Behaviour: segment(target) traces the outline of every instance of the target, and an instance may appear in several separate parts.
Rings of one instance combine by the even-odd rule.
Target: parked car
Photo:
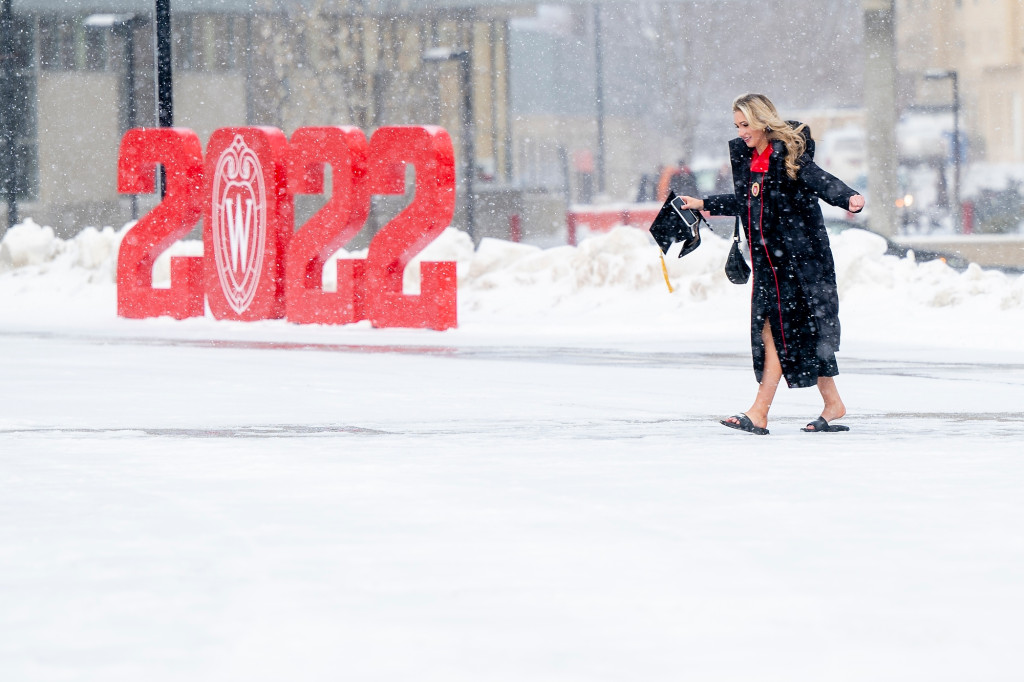
[[[828,231],[834,235],[850,229],[860,229],[876,235],[884,239],[887,246],[885,254],[896,256],[900,258],[906,258],[911,251],[914,255],[914,259],[918,262],[926,262],[936,260],[940,260],[952,268],[961,272],[967,269],[971,262],[957,254],[909,247],[899,244],[888,237],[871,230],[863,223],[857,223],[845,220],[826,217],[825,224]]]

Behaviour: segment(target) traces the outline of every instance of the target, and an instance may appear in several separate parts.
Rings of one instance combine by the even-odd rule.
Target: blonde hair
[[[806,143],[802,133],[806,126],[801,124],[795,128],[782,119],[772,102],[763,94],[749,93],[737,97],[732,104],[733,111],[742,113],[752,128],[766,131],[768,140],[779,140],[784,144],[786,151],[784,162],[787,175],[792,179],[796,179],[799,168],[797,161],[806,151]]]

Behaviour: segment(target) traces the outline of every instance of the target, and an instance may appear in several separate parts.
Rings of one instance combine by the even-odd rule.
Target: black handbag
[[[739,246],[740,238],[739,234],[740,226],[740,221],[737,215],[735,223],[732,245],[725,266],[725,271],[728,278],[733,284],[744,284],[748,281],[751,271],[743,256]]]

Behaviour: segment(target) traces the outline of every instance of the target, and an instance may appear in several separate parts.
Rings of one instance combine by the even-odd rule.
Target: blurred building
[[[195,130],[204,141],[216,127],[271,124],[289,133],[304,125],[353,124],[369,132],[382,124],[437,123],[449,130],[462,161],[462,94],[457,63],[424,63],[424,52],[439,45],[469,49],[473,65],[474,175],[483,221],[524,209],[515,192],[579,201],[610,199],[634,198],[640,178],[678,160],[719,161],[733,132],[728,108],[733,97],[745,91],[766,91],[787,115],[804,115],[819,139],[843,122],[830,112],[846,113],[861,104],[863,57],[860,0],[749,3],[744,0],[654,0],[630,3],[579,0],[558,8],[515,0],[173,0],[175,124]],[[26,104],[16,124],[16,175],[21,213],[65,232],[87,225],[120,225],[130,217],[129,199],[116,193],[116,150],[134,104],[137,126],[155,125],[152,0],[2,0],[14,8],[13,74],[3,101]],[[955,70],[959,76],[963,130],[969,132],[971,158],[1024,163],[1024,0],[896,0],[901,109],[951,110],[950,81],[923,79],[930,70]],[[729,38],[744,21],[776,37],[767,43]],[[129,43],[134,57],[134,86],[129,93],[124,55]],[[117,15],[116,23],[89,21],[97,14]],[[156,197],[142,197],[140,212],[152,205]]]
[[[514,21],[512,34],[514,131],[516,168],[525,183],[563,182],[572,201],[628,201],[638,196],[643,178],[680,163],[716,169],[727,160],[727,140],[734,136],[730,102],[744,92],[765,92],[786,113],[832,111],[861,105],[863,21],[858,0],[771,0],[755,3],[744,0],[642,0],[632,3],[594,0],[579,0],[554,7],[540,7],[535,17]],[[750,27],[771,40],[750,40]]]
[[[970,159],[999,163],[1024,163],[1024,0],[896,0],[898,57],[905,106],[949,111],[953,104],[950,78],[925,78],[930,72],[956,72],[959,90],[963,130],[967,132]]]
[[[708,154],[718,161],[732,132],[729,104],[738,93],[767,87],[783,109],[851,107],[859,103],[859,0],[750,3],[745,0],[644,0],[633,4],[606,0],[573,0],[560,9],[519,0],[173,0],[175,124],[194,129],[204,141],[214,128],[232,125],[273,125],[289,133],[303,125],[354,124],[368,131],[383,124],[437,123],[449,130],[460,154],[462,95],[456,63],[423,63],[423,52],[436,45],[469,48],[473,63],[474,162],[482,219],[514,210],[515,193],[566,200],[633,199],[640,179],[663,165]],[[17,91],[28,103],[17,125],[17,178],[22,214],[65,231],[87,225],[119,225],[129,217],[129,200],[115,192],[117,146],[133,102],[137,125],[154,125],[153,0],[0,0],[12,5],[17,29]],[[768,44],[728,39],[744,21],[776,36]],[[124,54],[129,41],[134,57],[135,84],[129,93]],[[98,13],[120,15],[119,25],[88,20]],[[143,198],[139,210],[152,206],[153,198]],[[558,214],[554,200],[545,214]],[[514,25],[514,19],[542,19]]]
[[[512,171],[511,126],[509,111],[509,21],[533,10],[531,5],[511,0],[172,0],[175,125],[195,130],[204,142],[213,130],[224,126],[265,125],[279,127],[287,134],[304,125],[356,124],[368,133],[383,124],[442,124],[451,133],[458,157],[462,148],[462,96],[458,63],[426,63],[422,57],[430,47],[447,46],[468,50],[472,61],[475,164],[484,181],[508,183]],[[153,0],[13,0],[16,92],[24,104],[18,108],[16,156],[20,213],[66,234],[87,225],[120,225],[130,218],[130,201],[116,192],[117,149],[133,108],[136,127],[156,125]],[[126,48],[134,58],[134,88],[126,72]],[[156,203],[155,197],[142,197],[141,211]]]

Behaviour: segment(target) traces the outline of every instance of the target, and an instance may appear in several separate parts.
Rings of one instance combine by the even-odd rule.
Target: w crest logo
[[[225,298],[232,309],[239,314],[247,310],[256,295],[262,269],[267,235],[267,207],[263,171],[258,157],[241,136],[236,136],[232,144],[222,152],[217,162],[212,183],[212,234],[216,269]]]

